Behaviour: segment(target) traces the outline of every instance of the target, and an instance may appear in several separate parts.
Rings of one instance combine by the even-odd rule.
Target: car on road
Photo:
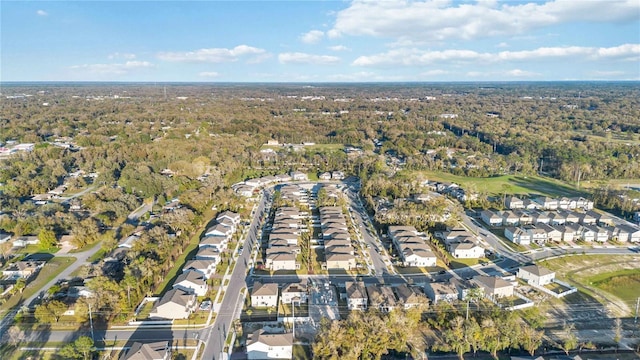
[[[243,249],[243,246],[240,246],[238,249],[237,253],[239,254],[237,255],[242,255],[244,247]]]
[[[212,303],[210,300],[206,300],[202,302],[199,307],[199,310],[204,311],[208,311],[211,309]]]

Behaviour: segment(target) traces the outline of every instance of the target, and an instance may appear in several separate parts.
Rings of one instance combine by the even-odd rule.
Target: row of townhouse
[[[307,174],[297,171],[293,171],[289,174],[284,174],[270,175],[253,179],[249,179],[245,181],[234,184],[231,187],[236,194],[247,197],[251,197],[258,188],[284,182],[293,181],[308,181],[308,177]]]
[[[371,307],[384,312],[388,312],[397,307],[405,308],[406,309],[426,304],[428,301],[422,289],[416,286],[411,286],[403,284],[394,287],[378,284],[366,285],[361,281],[352,282],[352,280],[345,283],[345,292],[343,296],[347,299],[348,310],[365,310]]]
[[[296,203],[307,205],[309,200],[309,195],[307,190],[298,185],[294,184],[285,184],[280,187],[280,194],[282,199],[286,200],[290,200]]]
[[[265,257],[265,267],[271,271],[286,270],[299,270],[300,264],[296,262],[296,255],[300,253],[300,248],[298,245],[298,240],[302,232],[307,230],[302,223],[302,219],[307,218],[309,213],[302,212],[296,207],[280,207],[275,212],[273,224],[269,237]]]
[[[398,252],[400,258],[404,266],[430,267],[435,266],[437,258],[423,238],[419,236],[418,231],[412,226],[389,226],[389,235]]]
[[[452,229],[442,232],[436,233],[436,236],[440,238],[444,244],[447,251],[455,258],[480,258],[485,256],[485,249],[479,245],[474,236],[464,229]]]
[[[276,307],[279,301],[285,304],[298,303],[307,303],[309,296],[309,289],[305,280],[301,280],[300,282],[286,283],[281,290],[277,283],[268,283],[254,282],[250,295],[252,307]]]
[[[512,210],[500,211],[491,209],[482,211],[480,215],[482,220],[487,224],[493,227],[526,225],[542,223],[552,225],[563,225],[569,223],[588,225],[613,226],[614,222],[612,217],[606,213],[589,210],[585,212],[580,212],[563,210],[553,211],[527,210]]]
[[[150,314],[150,318],[177,319],[186,319],[197,307],[197,296],[205,296],[209,289],[207,280],[215,274],[216,268],[221,260],[221,252],[225,251],[230,240],[240,221],[240,215],[230,211],[224,211],[216,217],[216,224],[207,229],[199,244],[195,258],[188,260],[183,267],[182,272],[173,283],[172,289],[166,292],[155,304]]]
[[[336,269],[351,270],[356,268],[355,250],[351,242],[351,238],[345,216],[341,207],[326,206],[319,208],[319,217],[324,246],[326,269]]]
[[[521,199],[515,196],[511,196],[505,199],[505,206],[510,209],[515,210],[515,209],[542,210],[556,210],[560,209],[567,210],[573,210],[577,209],[590,210],[594,209],[594,201],[581,197],[577,197],[567,198],[569,197],[554,198],[543,196],[536,197],[532,199]]]
[[[605,242],[611,240],[616,240],[622,242],[640,242],[640,229],[624,224],[620,224],[613,227],[603,227],[596,225],[582,225],[576,224],[550,225],[543,223],[539,223],[535,225],[528,225],[520,227],[509,227],[505,228],[504,233],[505,237],[515,243],[523,245],[528,245],[532,243],[542,244],[548,242],[557,242],[582,240],[588,242]]]

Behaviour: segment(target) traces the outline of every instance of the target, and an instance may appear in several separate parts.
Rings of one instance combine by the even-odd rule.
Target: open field
[[[600,289],[610,293],[619,298],[626,303],[631,304],[640,296],[640,269],[628,269],[615,272],[595,275],[589,279],[591,284]]]
[[[431,180],[457,183],[464,188],[474,188],[478,191],[494,195],[501,194],[505,192],[512,194],[540,194],[552,196],[582,196],[586,194],[573,188],[568,185],[557,180],[538,176],[523,176],[507,175],[488,177],[467,177],[438,172],[431,172],[427,171],[423,173],[427,179]]]
[[[556,278],[568,282],[580,290],[579,294],[574,294],[564,298],[567,307],[573,312],[601,311],[612,316],[630,316],[634,310],[635,300],[640,294],[640,287],[636,285],[640,276],[640,255],[618,256],[614,257],[603,255],[577,255],[563,257],[541,262],[540,264],[556,272]],[[615,282],[621,282],[631,285],[615,286]],[[576,302],[572,301],[575,297],[580,297],[582,301]]]

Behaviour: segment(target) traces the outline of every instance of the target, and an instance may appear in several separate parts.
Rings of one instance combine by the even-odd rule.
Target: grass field
[[[608,292],[628,303],[633,303],[640,295],[640,269],[626,269],[614,272],[601,274],[590,277],[589,280],[591,284],[600,289]]]
[[[507,175],[488,177],[470,177],[460,176],[439,172],[428,172],[422,172],[427,179],[431,180],[456,183],[460,185],[464,188],[472,187],[479,191],[495,195],[504,193],[517,194],[540,194],[552,196],[585,196],[584,192],[575,189],[557,180],[538,176],[521,176]]]

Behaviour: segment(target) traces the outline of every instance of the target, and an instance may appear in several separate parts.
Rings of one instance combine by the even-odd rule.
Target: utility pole
[[[637,323],[638,318],[638,314],[640,305],[640,297],[638,297],[636,305],[635,315],[634,324]]]
[[[89,313],[90,321],[91,335],[92,341],[94,341],[95,343],[94,330],[92,318],[92,313],[91,304],[92,303],[88,302]]]
[[[471,300],[467,299],[466,310],[466,318],[464,319],[468,320],[469,314],[469,301]]]

